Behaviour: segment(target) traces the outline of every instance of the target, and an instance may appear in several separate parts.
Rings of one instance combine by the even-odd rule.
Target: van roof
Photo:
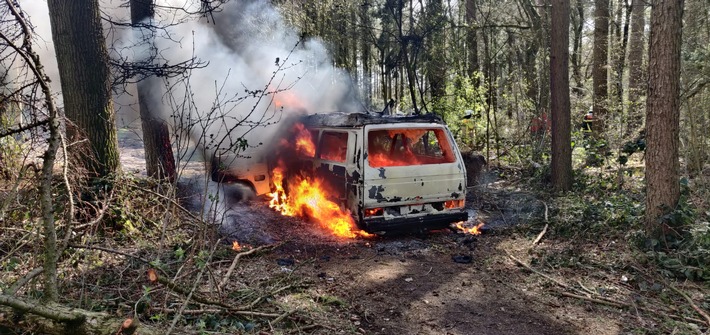
[[[433,123],[444,124],[443,120],[438,115],[432,114],[426,114],[410,116],[404,116],[384,115],[380,113],[346,113],[332,112],[334,113],[305,115],[301,118],[301,122],[306,126],[319,127],[339,127],[348,128],[374,124],[403,123]]]

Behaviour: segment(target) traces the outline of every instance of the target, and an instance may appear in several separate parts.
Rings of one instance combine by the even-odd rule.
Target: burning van
[[[383,234],[420,231],[448,227],[451,223],[467,220],[467,213],[464,208],[466,189],[466,172],[461,155],[449,130],[440,118],[433,115],[410,116],[400,117],[360,113],[348,114],[333,113],[303,116],[295,122],[290,133],[282,141],[282,146],[289,149],[276,154],[277,161],[273,162],[272,185],[280,189],[283,181],[283,200],[290,196],[289,190],[295,188],[296,180],[311,178],[324,190],[325,198],[349,214],[357,227],[370,233]]]

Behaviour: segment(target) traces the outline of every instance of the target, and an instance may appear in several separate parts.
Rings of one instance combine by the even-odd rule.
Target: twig
[[[543,204],[545,207],[544,218],[545,222],[549,222],[548,219],[548,214],[549,210],[548,206],[545,201],[540,200]]]
[[[198,217],[178,203],[178,202],[171,198],[154,191],[147,189],[134,185],[129,184],[129,187],[133,188],[137,190],[146,192],[157,196],[169,201],[173,205],[185,213],[190,217],[195,220],[199,222],[203,222],[203,220]]]
[[[668,285],[671,289],[683,297],[691,306],[695,311],[705,319],[705,323],[709,326],[710,326],[710,317],[707,313],[694,303],[694,301],[686,294],[679,289],[672,285]]]
[[[548,227],[548,223],[547,225],[546,223],[543,229],[538,235],[536,239],[532,242],[532,246],[534,247],[542,238],[547,231]]]
[[[504,250],[508,257],[512,259],[514,262],[532,272],[538,274],[538,275],[547,279],[561,287],[571,290],[578,291],[577,289],[572,287],[553,278],[539,271],[534,269],[528,265],[513,256],[506,250]]]
[[[292,310],[288,311],[287,311],[282,314],[272,321],[270,323],[271,327],[297,311],[297,309]]]
[[[185,298],[184,302],[181,306],[179,312],[175,314],[175,315],[170,326],[166,332],[166,335],[169,335],[175,327],[182,314],[196,290],[199,283],[205,271],[208,267],[208,264],[211,260],[221,241],[221,237],[215,244],[210,253],[207,259],[206,263],[200,271],[195,280],[191,289]]]
[[[43,267],[37,267],[29,272],[23,277],[19,279],[14,283],[7,289],[1,294],[3,294],[11,296],[15,294],[19,289],[30,281],[34,278],[39,275],[43,272]]]
[[[69,244],[67,247],[75,249],[89,249],[98,250],[125,256],[131,258],[135,259],[149,265],[152,265],[150,261],[139,256],[136,256],[128,253],[113,249],[97,246],[81,245]]]
[[[64,136],[60,132],[59,136],[63,157],[62,178],[64,185],[66,189],[68,200],[68,211],[67,215],[65,219],[66,223],[66,230],[65,235],[62,241],[60,248],[63,251],[69,243],[70,237],[71,239],[72,226],[75,216],[75,204],[74,197],[70,183],[68,177],[68,154],[66,142]],[[63,253],[60,250],[59,254]]]
[[[567,292],[560,292],[560,294],[564,296],[588,301],[609,306],[620,308],[630,308],[631,306],[627,304],[619,302],[611,301],[604,299],[598,299],[590,297],[575,294]]]
[[[305,331],[306,331],[317,328],[324,328],[333,331],[337,331],[334,328],[320,324],[314,324],[302,327],[301,327],[286,334],[299,334]]]
[[[655,314],[674,319],[679,320],[689,321],[699,323],[704,323],[704,321],[699,319],[672,314],[661,311],[639,306],[633,306],[630,304],[622,302],[609,300],[610,299],[598,299],[566,292],[560,292],[561,295],[564,296],[578,299],[596,303],[614,307],[626,309],[635,308],[639,310]]]
[[[262,250],[274,248],[279,245],[266,245],[255,248],[249,250],[244,252],[238,253],[235,257],[232,263],[224,276],[218,286],[218,291],[221,291],[228,281],[232,274],[235,269],[238,262],[241,257],[253,254]]]
[[[586,287],[578,280],[577,283],[583,290],[592,295],[594,295],[597,293],[593,291]]]

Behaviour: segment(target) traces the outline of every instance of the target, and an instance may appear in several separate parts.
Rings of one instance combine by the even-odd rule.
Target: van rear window
[[[444,129],[440,128],[429,129],[425,128],[399,128],[397,129],[385,129],[369,130],[368,135],[368,141],[367,145],[369,166],[374,167],[403,166],[450,163],[456,160]]]

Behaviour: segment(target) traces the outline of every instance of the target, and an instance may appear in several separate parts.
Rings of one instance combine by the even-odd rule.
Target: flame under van
[[[330,199],[350,212],[359,228],[371,233],[380,234],[411,232],[444,228],[455,222],[468,220],[467,212],[464,208],[467,184],[466,171],[461,154],[448,128],[439,117],[432,115],[410,116],[400,117],[361,113],[347,114],[332,113],[303,116],[299,121],[306,129],[316,150],[299,154],[295,158],[297,168],[302,173],[310,174],[323,180],[328,186]]]

